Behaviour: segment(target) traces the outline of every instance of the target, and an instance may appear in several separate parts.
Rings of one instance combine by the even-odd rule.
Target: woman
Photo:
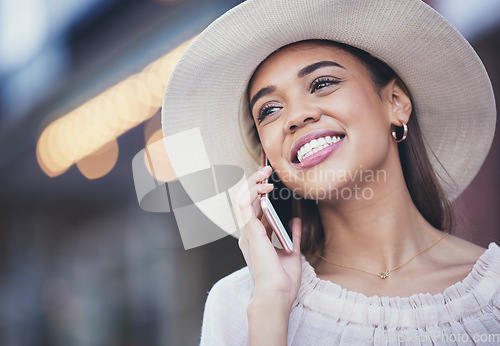
[[[211,291],[206,304],[201,344],[287,344],[447,343],[499,343],[500,324],[500,248],[492,242],[487,250],[449,234],[452,228],[449,204],[467,185],[479,169],[492,141],[495,109],[490,82],[481,63],[466,41],[445,20],[419,0],[313,1],[249,0],[218,19],[195,41],[173,73],[164,98],[163,121],[165,136],[183,130],[188,126],[200,126],[212,164],[231,163],[252,173],[238,200],[238,211],[246,221],[238,243],[249,266],[219,281]],[[281,181],[301,198],[299,218],[292,220],[293,253],[275,249],[271,242],[269,228],[259,208],[259,195],[272,191],[273,185],[260,183],[272,174],[270,166],[254,171],[260,149],[264,151]],[[219,133],[212,141],[207,135]],[[475,145],[466,144],[473,137]]]

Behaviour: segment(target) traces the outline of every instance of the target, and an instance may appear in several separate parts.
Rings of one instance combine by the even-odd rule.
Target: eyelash
[[[320,77],[313,81],[310,86],[310,92],[312,93],[323,88],[331,85],[335,85],[340,84],[341,80],[331,77]],[[265,114],[267,110],[280,107],[273,105],[265,105],[265,106],[261,108],[257,117],[257,120],[259,124],[270,114]],[[328,85],[325,85],[320,87],[321,84],[326,84],[324,83],[328,83]]]
[[[340,83],[340,80],[336,78],[330,77],[320,77],[312,82],[310,86],[310,92],[313,93],[316,91],[328,86],[332,85],[336,85]],[[328,83],[330,84],[320,87],[318,87],[322,84],[326,84],[324,83]]]
[[[267,110],[275,108],[280,108],[274,105],[265,105],[265,106],[261,108],[257,117],[257,120],[259,124],[270,114],[264,114]]]

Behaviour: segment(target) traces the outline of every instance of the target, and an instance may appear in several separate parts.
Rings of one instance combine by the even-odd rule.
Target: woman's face
[[[307,198],[323,199],[323,195],[333,188],[362,183],[360,173],[367,170],[386,170],[389,160],[399,160],[396,146],[390,135],[391,123],[398,124],[396,117],[397,107],[392,96],[392,81],[378,93],[371,79],[368,69],[354,56],[340,48],[310,43],[298,43],[274,53],[255,72],[249,91],[250,106],[263,148],[280,179],[293,191]]]

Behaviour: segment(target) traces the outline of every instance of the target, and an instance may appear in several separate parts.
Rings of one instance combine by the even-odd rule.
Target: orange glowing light
[[[104,145],[94,152],[84,157],[76,162],[77,166],[80,171],[86,178],[91,179],[96,179],[101,177],[109,173],[116,163],[117,161],[119,151],[118,144],[116,140],[112,140]]]
[[[125,132],[157,114],[161,106],[164,88],[175,65],[193,38],[180,45],[159,59],[151,63],[139,73],[131,76],[120,82],[49,125],[42,133],[37,144],[37,159],[41,168],[48,176],[53,177],[63,173],[75,162],[82,173],[90,179],[102,176],[111,170],[117,160],[118,150],[116,138]],[[161,149],[155,147],[150,149],[158,161],[167,162],[169,167],[168,159]],[[171,179],[173,172],[159,168],[160,176]],[[102,164],[102,169],[96,169],[94,163],[105,157],[108,161]],[[154,130],[155,138],[161,135],[161,129],[157,134]],[[154,137],[148,136],[149,140]]]
[[[52,133],[55,127],[55,123],[51,123],[45,128],[40,137],[37,144],[36,151],[37,160],[40,166],[44,172],[50,177],[54,177],[59,175],[65,172],[69,166],[65,167],[60,165],[57,161],[53,156],[51,152],[51,142],[54,138]]]
[[[168,182],[177,180],[177,177],[168,157],[163,139],[162,129],[159,129],[148,138],[145,149],[145,163],[146,167],[152,176],[158,181]]]

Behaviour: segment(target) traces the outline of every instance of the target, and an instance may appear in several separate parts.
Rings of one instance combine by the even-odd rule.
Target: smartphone
[[[264,214],[281,244],[283,248],[286,252],[292,252],[293,248],[293,245],[291,240],[283,225],[266,193],[261,195],[260,200],[260,204]],[[262,152],[262,156],[263,166],[268,164],[267,156]],[[264,183],[267,183],[267,179],[265,179]]]

